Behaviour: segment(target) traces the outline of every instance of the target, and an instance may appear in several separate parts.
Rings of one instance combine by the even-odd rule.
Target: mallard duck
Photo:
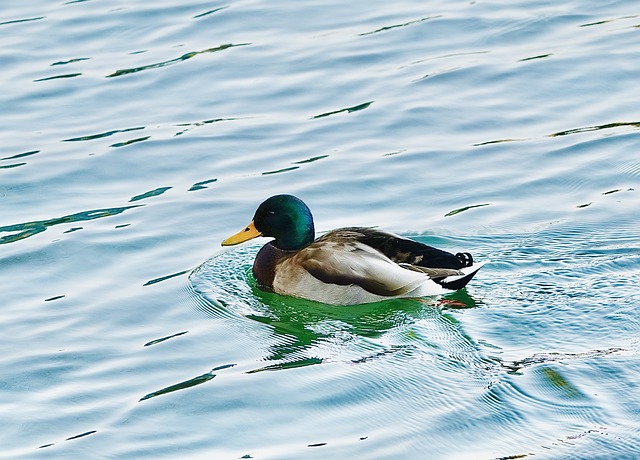
[[[275,238],[260,249],[253,264],[253,274],[262,289],[280,294],[336,305],[348,305],[374,302],[390,298],[432,296],[455,291],[464,287],[482,265],[474,263],[470,253],[453,254],[421,243],[373,228],[351,227],[333,230],[316,239],[312,214],[306,204],[295,196],[283,194],[270,197],[259,206],[250,224],[242,230],[221,242],[223,246],[235,245],[261,236]]]

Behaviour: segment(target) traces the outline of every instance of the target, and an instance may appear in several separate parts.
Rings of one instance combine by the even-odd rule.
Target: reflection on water
[[[63,74],[51,76],[49,77],[45,77],[33,80],[35,82],[41,82],[55,80],[61,79],[65,79],[77,77],[82,75],[82,73],[71,73],[67,74]]]
[[[17,24],[27,22],[36,21],[41,20],[46,18],[43,16],[39,16],[41,17],[37,17],[29,18],[12,20],[8,21],[0,22],[0,26],[13,24]]]
[[[240,44],[225,44],[215,47],[199,51],[190,52],[186,53],[179,57],[160,62],[132,68],[118,70],[106,76],[110,78],[136,73],[146,70],[164,67],[188,60],[199,55],[218,52],[234,47],[250,45],[247,43],[242,43]]]
[[[139,402],[158,396],[170,393],[176,391],[192,387],[206,382],[212,379],[217,375],[212,372],[218,369],[213,369],[206,373],[196,377],[190,379],[164,388],[153,392],[146,395],[141,398]]]
[[[174,187],[166,186],[168,187],[160,187],[150,191],[135,196],[130,199],[129,202],[132,202],[141,200],[160,195]]]
[[[258,288],[250,268],[258,246],[246,245],[222,253],[210,259],[194,270],[190,276],[190,282],[203,299],[205,307],[213,316],[226,316],[239,314],[246,318],[268,326],[273,335],[264,360],[278,362],[251,371],[287,369],[329,362],[361,363],[402,351],[412,354],[417,347],[452,356],[470,355],[461,359],[484,359],[475,356],[480,349],[463,330],[459,322],[443,310],[475,307],[478,303],[464,290],[441,298],[393,299],[377,303],[349,306],[334,306],[262,291]],[[422,323],[419,328],[414,327],[418,322]]]
[[[512,362],[503,362],[502,365],[511,372],[515,374],[528,367],[544,363],[561,362],[566,362],[571,360],[586,359],[621,353],[627,351],[627,350],[620,348],[610,348],[605,350],[595,350],[579,353],[560,353],[556,352],[548,353],[538,353],[524,359]]]
[[[51,226],[75,222],[88,221],[101,218],[113,216],[120,214],[127,210],[141,205],[134,205],[117,208],[101,209],[81,212],[57,218],[54,218],[41,221],[36,221],[4,226],[0,227],[0,233],[5,232],[10,234],[0,237],[0,244],[5,244],[12,243],[33,236],[46,230]]]
[[[64,139],[64,142],[69,142],[88,141],[102,138],[111,136],[115,134],[141,130],[143,130],[146,128],[143,126],[141,127],[135,127],[131,128],[121,129],[112,130],[101,133],[90,135],[72,138]]]
[[[370,35],[386,31],[397,28],[399,28],[421,23],[432,19],[436,19],[442,16],[433,16],[431,17],[426,17],[419,19],[406,22],[406,23],[390,25],[391,26],[385,26],[372,31],[365,32],[358,35],[362,36]]]
[[[359,111],[368,108],[374,101],[370,101],[354,106],[327,112],[311,117],[315,119],[327,117],[333,115],[346,112],[346,113],[350,113]]]
[[[636,326],[613,319],[604,326],[597,316],[598,306],[592,304],[580,285],[587,285],[603,299],[627,299],[634,294],[629,289],[634,275],[614,261],[632,255],[624,247],[623,240],[609,240],[604,233],[596,237],[599,243],[585,248],[575,237],[576,232],[584,235],[584,229],[550,227],[533,234],[480,237],[467,242],[482,252],[483,246],[501,261],[489,265],[479,282],[484,297],[491,291],[493,305],[486,305],[484,299],[464,290],[441,298],[395,299],[374,304],[336,307],[264,292],[258,289],[251,273],[251,264],[260,244],[250,244],[217,254],[190,273],[190,282],[200,297],[202,311],[220,319],[243,318],[269,327],[261,364],[244,371],[247,375],[268,371],[287,371],[322,364],[346,364],[350,366],[372,366],[385,376],[386,384],[394,387],[407,378],[400,370],[415,369],[428,374],[430,382],[440,382],[448,388],[447,397],[463,405],[438,420],[442,431],[483,430],[478,426],[510,428],[529,440],[529,451],[520,451],[515,445],[504,459],[562,452],[562,446],[575,442],[596,443],[607,434],[607,413],[597,395],[582,382],[582,374],[597,362],[608,369],[619,359],[636,354],[628,348],[593,342],[585,336],[579,352],[556,351],[565,345],[566,331],[575,328],[585,332],[593,321],[595,334],[598,327],[611,330],[612,343],[616,343],[614,331]],[[480,339],[481,333],[465,330],[473,324],[470,314],[497,329],[508,328],[513,345],[519,342],[538,344],[545,352],[514,353],[502,345],[501,335]],[[546,419],[559,420],[569,416],[592,428],[581,430],[559,430],[539,425]],[[459,398],[468,380],[481,383],[482,390]],[[600,275],[617,273],[617,285],[601,283]],[[588,312],[590,307],[592,316],[576,323],[575,311]],[[401,400],[413,401],[422,389],[415,394],[405,394]],[[536,428],[529,433],[523,431],[522,424]],[[509,312],[509,323],[504,324],[503,316]],[[521,268],[516,272],[509,269],[514,264]],[[435,405],[439,397],[430,393]]]
[[[560,131],[549,135],[550,137],[554,137],[563,136],[581,133],[593,131],[606,130],[615,128],[624,127],[640,128],[640,122],[614,122],[601,125],[584,127],[571,129],[570,130]]]

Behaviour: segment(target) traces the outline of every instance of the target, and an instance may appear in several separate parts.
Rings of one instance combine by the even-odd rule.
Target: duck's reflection
[[[479,303],[464,290],[442,298],[391,299],[382,302],[349,306],[333,306],[261,291],[254,284],[253,293],[263,306],[267,307],[263,313],[253,313],[245,315],[249,319],[269,326],[274,335],[274,339],[268,348],[268,354],[262,359],[273,363],[250,371],[251,373],[307,366],[335,360],[346,360],[352,363],[361,363],[407,349],[412,349],[419,345],[435,346],[429,337],[419,337],[412,328],[418,321],[429,322],[427,329],[447,329],[436,334],[441,337],[445,336],[464,341],[462,347],[477,350],[477,345],[465,334],[460,325],[446,310],[472,308]]]

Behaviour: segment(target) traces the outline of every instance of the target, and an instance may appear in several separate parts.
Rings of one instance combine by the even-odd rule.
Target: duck
[[[483,265],[475,263],[470,253],[464,252],[455,254],[372,227],[345,227],[330,231],[316,238],[313,216],[308,206],[298,197],[287,194],[278,194],[267,199],[259,205],[250,223],[240,231],[222,241],[221,246],[232,246],[260,237],[272,238],[257,253],[252,268],[253,274],[261,290],[333,305],[353,305],[377,302],[394,298],[414,298],[441,295],[463,289]]]

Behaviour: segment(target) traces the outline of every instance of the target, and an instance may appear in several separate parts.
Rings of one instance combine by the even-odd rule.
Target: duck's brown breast
[[[273,290],[273,283],[275,276],[276,266],[283,260],[293,255],[297,251],[284,251],[274,246],[272,242],[269,242],[262,247],[256,256],[253,266],[253,273],[261,288],[268,290]]]

